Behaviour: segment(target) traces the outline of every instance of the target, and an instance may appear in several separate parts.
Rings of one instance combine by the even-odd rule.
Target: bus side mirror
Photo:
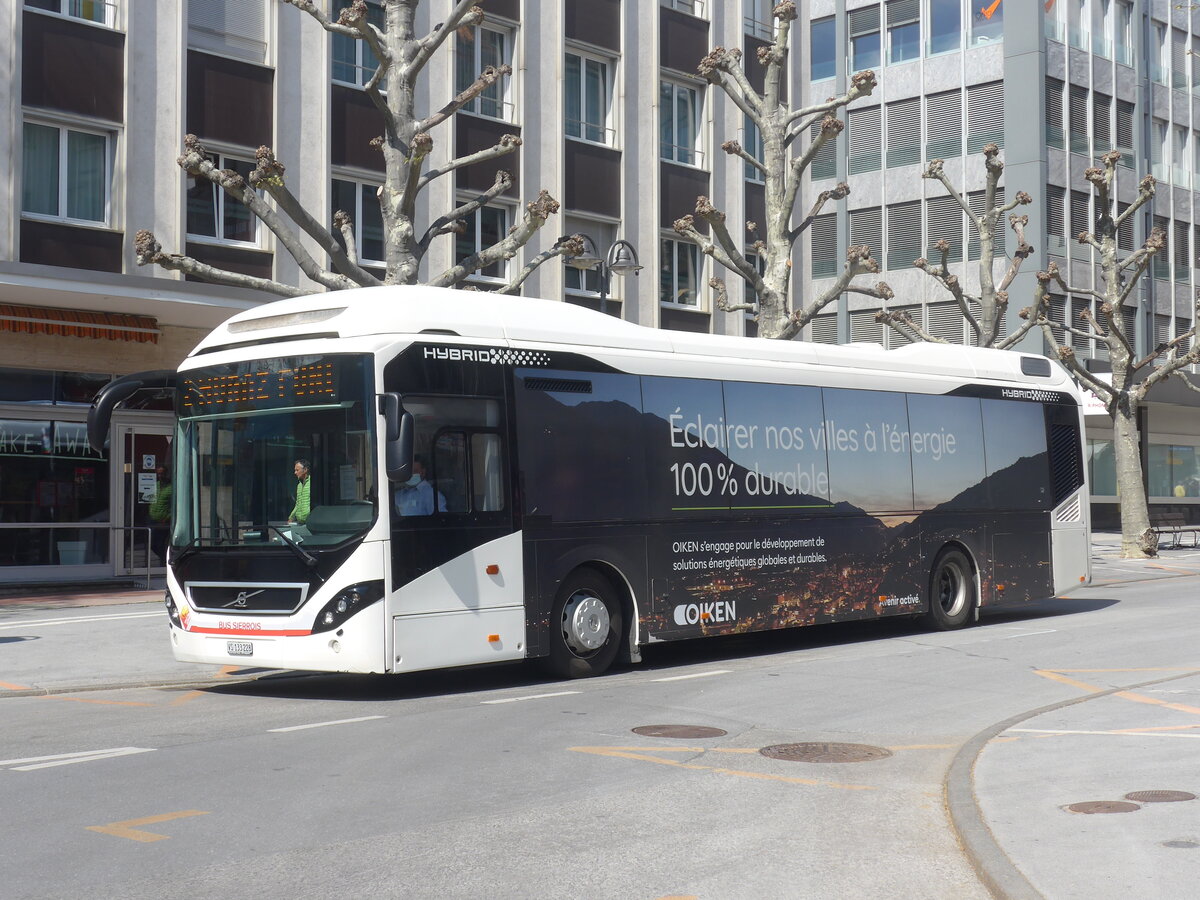
[[[401,482],[406,481],[411,477],[413,460],[415,423],[412,414],[403,409],[402,398],[399,393],[380,394],[380,403],[385,420],[385,439],[384,444],[386,476],[390,481]]]

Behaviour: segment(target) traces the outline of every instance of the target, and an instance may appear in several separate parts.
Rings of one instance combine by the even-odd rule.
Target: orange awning
[[[85,338],[157,343],[160,332],[155,317],[106,312],[0,304],[0,331],[28,334],[42,334]]]

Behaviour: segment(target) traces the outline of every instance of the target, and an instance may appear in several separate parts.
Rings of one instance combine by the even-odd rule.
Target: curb
[[[1015,715],[983,730],[962,745],[948,768],[944,784],[944,801],[959,842],[981,882],[997,900],[1044,900],[1043,895],[1034,888],[1001,847],[988,827],[974,788],[974,768],[983,749],[996,736],[1020,723],[1057,710],[1115,694],[1195,676],[1194,671],[1104,690],[1058,702]]]

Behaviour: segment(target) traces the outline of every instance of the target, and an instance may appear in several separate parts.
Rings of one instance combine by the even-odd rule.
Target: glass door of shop
[[[114,557],[116,575],[134,576],[164,571],[171,516],[171,428],[166,426],[137,425],[121,427],[119,469],[121,475]]]

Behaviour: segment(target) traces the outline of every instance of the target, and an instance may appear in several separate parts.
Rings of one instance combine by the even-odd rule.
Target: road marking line
[[[29,771],[69,764],[86,762],[147,752],[154,752],[154,748],[123,747],[96,751],[84,751],[20,759],[0,760],[0,767],[11,766],[14,771]]]
[[[206,694],[202,691],[193,690],[182,695],[171,701],[168,705],[171,706],[180,706]]]
[[[88,830],[141,842],[152,842],[169,839],[170,836],[139,830],[132,826],[153,824],[182,818],[209,814],[208,811],[188,810],[112,823],[99,826],[86,826]]]
[[[25,690],[29,688],[27,686],[14,684],[5,682],[0,682],[0,688],[8,690]]]
[[[268,733],[282,733],[337,725],[354,723],[386,718],[386,716],[380,715],[368,716],[300,725],[294,726],[269,729]]]
[[[648,762],[680,768],[755,779],[813,786],[830,787],[849,790],[875,790],[875,786],[838,783],[795,777],[701,765],[663,758],[646,753],[682,752],[689,753],[704,753],[707,748],[685,747],[673,748],[643,747],[595,747],[579,746],[566,748],[571,751],[600,756],[622,758]]]
[[[1186,738],[1200,738],[1200,734],[1185,734],[1146,730],[1087,730],[1014,728],[1009,731],[1047,735],[1096,735],[1119,736],[1144,736]]]
[[[1015,638],[1053,633],[1057,633],[1057,629],[1051,629],[1047,630],[1030,632],[1024,632],[1015,634],[999,635],[994,638],[997,640],[1010,639]]]
[[[1061,671],[1102,673],[1107,672],[1152,671],[1195,671],[1190,668],[1163,668],[1161,669],[1103,669],[1081,670],[1035,670],[1035,674],[1072,686],[1077,687],[1090,693],[1101,693],[1107,689],[1064,676]],[[1113,692],[1113,696],[1141,703],[1194,714],[1200,714],[1200,707],[1169,702],[1129,691],[1119,690]]]
[[[143,707],[148,707],[154,705],[146,702],[122,701],[76,697],[60,695],[53,695],[50,699],[94,704],[101,705],[113,705]]]
[[[711,671],[653,679],[650,680],[656,683],[677,681],[715,676],[729,673],[733,670],[713,670]]]
[[[162,612],[157,611],[153,612],[105,615],[68,617],[52,619],[9,623],[0,625],[0,630],[13,630],[67,624],[73,624],[100,621],[110,621],[163,616]]]
[[[577,694],[582,693],[579,691],[562,691],[558,692],[548,693],[482,701],[481,705],[491,705],[525,701]]]

